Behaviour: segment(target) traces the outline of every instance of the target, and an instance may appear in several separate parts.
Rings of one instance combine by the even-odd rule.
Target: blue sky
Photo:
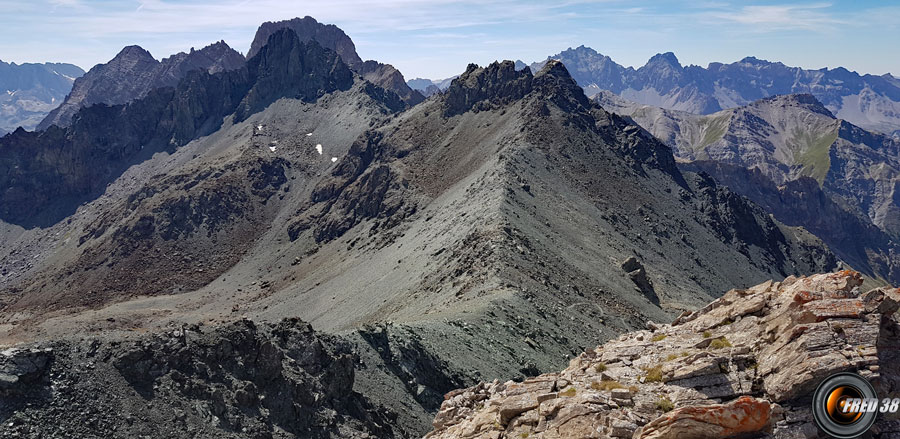
[[[683,64],[707,65],[710,61],[732,62],[750,55],[803,68],[844,67],[863,73],[900,75],[900,3],[869,1],[825,2],[703,2],[587,0],[552,1],[508,0],[390,0],[376,1],[354,0],[301,1],[189,0],[50,0],[18,1],[0,0],[0,59],[9,62],[71,62],[86,69],[112,58],[124,45],[139,44],[158,58],[223,39],[238,51],[246,52],[259,23],[308,15],[326,23],[336,24],[352,37],[362,58],[394,64],[408,77],[444,78],[461,72],[469,62],[485,64],[496,59],[520,59],[530,63],[569,48],[585,44],[627,66],[641,66],[655,53],[673,51]]]

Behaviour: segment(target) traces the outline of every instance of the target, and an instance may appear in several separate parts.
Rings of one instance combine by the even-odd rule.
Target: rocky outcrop
[[[389,149],[380,144],[383,135],[375,131],[367,131],[352,144],[350,149],[328,176],[319,182],[313,189],[309,202],[300,207],[297,218],[289,227],[289,237],[294,241],[306,230],[313,229],[313,236],[316,242],[321,243],[336,239],[353,227],[366,220],[378,219],[384,228],[391,228],[416,212],[417,207],[406,199],[408,182],[402,180],[388,164],[373,163],[378,156],[388,162],[392,157]]]
[[[353,41],[337,26],[330,24],[322,24],[311,17],[307,17],[275,22],[267,22],[261,25],[256,34],[247,55],[248,59],[253,58],[266,43],[271,35],[282,29],[290,29],[295,32],[301,41],[315,41],[323,47],[335,51],[349,68],[374,84],[397,94],[408,105],[415,105],[424,100],[424,96],[419,92],[411,88],[406,82],[403,76],[397,69],[390,65],[371,60],[363,61],[357,53]]]
[[[395,438],[390,425],[393,418],[389,411],[372,405],[363,395],[353,392],[355,356],[343,341],[317,335],[307,323],[289,318],[275,324],[257,325],[246,319],[212,329],[193,326],[131,340],[94,339],[53,342],[52,353],[43,346],[0,352],[0,391],[2,395],[0,437],[93,437],[126,438],[146,436],[179,438],[200,437],[244,438],[300,437],[311,438]]]
[[[243,120],[249,115],[259,111],[269,104],[282,97],[296,98],[310,102],[325,94],[340,90],[347,90],[353,85],[353,75],[345,63],[331,51],[325,49],[315,42],[306,42],[299,40],[296,34],[288,29],[282,29],[269,36],[268,44],[246,63],[252,85],[235,112],[236,120]]]
[[[880,393],[886,395],[900,384],[895,350],[900,342],[900,326],[894,314],[900,306],[900,289],[882,288],[860,293],[861,276],[854,271],[789,278],[781,282],[769,282],[744,290],[733,290],[698,311],[684,313],[669,325],[648,324],[649,329],[626,334],[572,360],[565,371],[528,378],[522,382],[486,383],[448,393],[428,438],[519,438],[600,437],[651,438],[674,437],[717,438],[744,434],[775,438],[818,437],[809,412],[808,397],[823,378],[840,371],[856,371],[869,379]],[[874,427],[883,434],[897,430],[893,421],[883,420]]]
[[[530,71],[516,71],[513,62],[508,60],[501,63],[495,62],[483,68],[475,64],[470,64],[464,73],[454,80],[446,91],[443,97],[445,108],[444,112],[446,116],[458,115],[471,110],[478,111],[508,104],[513,101],[520,99],[532,91],[533,76]]]
[[[240,69],[244,64],[244,59],[238,52],[230,48],[223,40],[196,51],[192,48],[189,53],[180,53],[158,61],[148,52],[139,46],[127,46],[108,63],[95,66],[87,73],[75,81],[71,91],[63,103],[53,110],[38,126],[37,130],[45,130],[51,126],[68,127],[76,113],[82,108],[98,104],[113,105],[126,104],[146,96],[153,90],[164,87],[174,87],[192,71],[202,71],[212,74]]]
[[[28,130],[33,130],[42,119],[52,110],[61,104],[77,78],[85,74],[82,69],[71,64],[53,63],[35,64],[29,63],[21,64],[0,62],[0,136],[13,131],[20,126]]]
[[[38,387],[45,384],[45,380],[49,378],[47,374],[53,359],[52,349],[31,349],[11,348],[0,352],[0,394],[4,397],[14,397],[31,391],[33,387]]]

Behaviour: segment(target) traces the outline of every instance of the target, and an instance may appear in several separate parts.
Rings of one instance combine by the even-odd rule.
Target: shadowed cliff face
[[[76,114],[70,127],[64,129],[55,127],[39,132],[18,131],[0,140],[0,167],[6,171],[0,178],[0,187],[4,188],[0,198],[0,219],[30,227],[51,225],[72,213],[80,202],[96,196],[125,169],[157,152],[170,152],[196,138],[211,133],[220,127],[224,117],[233,113],[237,122],[282,97],[313,101],[330,92],[349,89],[353,83],[352,73],[334,52],[324,49],[315,42],[301,42],[289,29],[272,34],[267,45],[241,69],[211,74],[205,71],[192,71],[175,87],[154,90],[145,97],[129,104],[113,106],[97,105],[82,109]],[[381,93],[389,101],[391,95]]]

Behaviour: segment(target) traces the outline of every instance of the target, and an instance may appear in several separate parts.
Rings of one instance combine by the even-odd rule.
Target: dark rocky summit
[[[244,64],[244,57],[221,41],[196,51],[192,48],[189,53],[180,53],[158,61],[148,52],[139,46],[127,46],[108,63],[97,65],[76,81],[65,101],[48,115],[38,126],[38,130],[45,130],[51,126],[68,127],[76,113],[82,108],[98,104],[104,104],[110,106],[125,104],[144,97],[155,89],[176,86],[189,72],[204,71],[210,74],[240,69]]]
[[[77,78],[85,74],[82,69],[71,64],[55,63],[34,64],[30,63],[20,64],[0,62],[0,136],[13,131],[20,126],[27,130],[33,130],[42,119],[52,110],[61,104]]]
[[[354,43],[341,29],[334,25],[321,24],[312,17],[307,17],[275,22],[267,22],[261,25],[257,32],[247,56],[248,59],[253,57],[266,42],[270,35],[281,29],[287,28],[293,30],[302,41],[314,40],[324,47],[335,51],[352,70],[374,84],[395,93],[409,105],[415,105],[424,100],[424,96],[408,86],[402,75],[397,69],[390,65],[371,60],[363,61],[357,53]]]

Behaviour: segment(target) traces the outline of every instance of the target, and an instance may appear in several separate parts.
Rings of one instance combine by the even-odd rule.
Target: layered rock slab
[[[844,271],[803,277],[789,277],[782,282],[767,282],[751,288],[732,290],[700,310],[682,313],[671,325],[648,324],[649,329],[625,334],[572,360],[567,369],[516,382],[491,382],[448,393],[427,439],[615,437],[638,438],[684,437],[714,438],[744,435],[771,438],[819,437],[809,409],[812,391],[826,376],[843,371],[856,371],[871,381],[881,396],[899,388],[900,376],[894,360],[900,327],[894,315],[900,305],[900,289],[882,288],[860,293],[862,278],[857,272]],[[895,421],[882,416],[873,428],[882,434],[895,433]]]

